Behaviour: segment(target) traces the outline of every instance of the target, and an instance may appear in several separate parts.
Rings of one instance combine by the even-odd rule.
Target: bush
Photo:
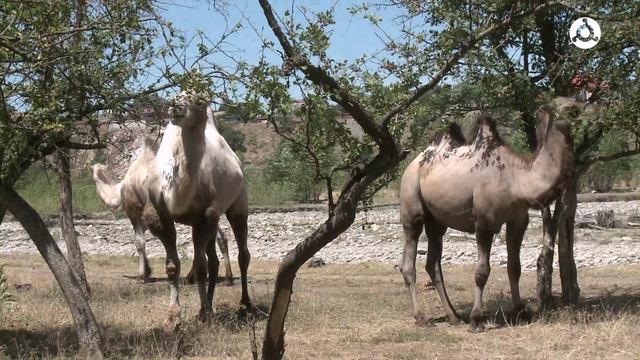
[[[270,184],[276,184],[280,186],[285,186],[290,189],[294,200],[301,202],[317,202],[324,188],[316,179],[315,168],[313,164],[309,164],[302,158],[293,151],[292,147],[296,146],[283,140],[280,144],[273,158],[269,160],[264,169],[264,176],[266,181]]]
[[[225,139],[231,148],[235,152],[244,152],[246,151],[244,134],[230,126],[224,119],[216,119],[217,128],[220,133]]]
[[[275,206],[282,205],[295,200],[293,194],[289,185],[280,183],[274,183],[267,181],[259,170],[254,168],[245,168],[245,174],[248,185],[249,193],[249,204],[253,206]]]

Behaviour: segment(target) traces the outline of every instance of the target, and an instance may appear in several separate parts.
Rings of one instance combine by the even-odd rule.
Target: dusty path
[[[342,263],[356,263],[370,261],[379,261],[396,264],[401,259],[403,240],[397,207],[375,209],[366,214],[360,212],[355,223],[349,230],[317,254],[327,262]],[[249,247],[253,257],[259,259],[279,259],[325,219],[325,213],[317,211],[299,211],[295,212],[256,213],[249,217]],[[575,255],[578,266],[603,265],[615,263],[640,264],[640,228],[607,230],[577,229]],[[89,254],[137,256],[133,240],[133,231],[128,219],[115,219],[112,215],[101,219],[78,220],[76,224],[83,252]],[[461,264],[474,263],[476,259],[475,241],[472,236],[449,230],[444,241],[443,262]],[[36,248],[18,222],[7,221],[0,226],[0,254],[14,254],[37,253]],[[539,213],[532,211],[531,224],[524,240],[521,257],[524,270],[535,270],[535,262],[540,250],[539,244],[541,221]],[[602,209],[614,209],[617,215],[640,215],[640,201],[624,202],[580,203],[578,211],[583,217]],[[192,251],[189,228],[178,226],[178,247],[180,255],[191,257]],[[506,248],[503,242],[498,242],[492,247],[491,264],[506,267]],[[160,242],[148,233],[147,251],[151,257],[164,257],[164,250]],[[224,219],[221,225],[230,240],[230,251],[232,258],[236,258],[237,250],[227,223]],[[54,237],[59,238],[60,230],[55,226],[51,228]],[[59,240],[58,245],[64,249],[64,242]],[[420,248],[426,249],[426,243],[421,243]]]

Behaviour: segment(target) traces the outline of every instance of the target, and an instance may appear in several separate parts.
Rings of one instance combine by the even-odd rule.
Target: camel
[[[490,273],[489,259],[493,236],[506,222],[506,231],[508,259],[507,270],[510,283],[514,312],[526,311],[519,292],[519,280],[521,271],[519,255],[523,237],[528,224],[528,209],[544,207],[558,196],[562,188],[572,175],[573,163],[571,130],[567,121],[553,121],[553,106],[544,106],[537,111],[538,125],[536,131],[538,142],[537,152],[530,156],[521,156],[513,152],[501,139],[491,118],[486,115],[480,115],[477,120],[478,132],[473,143],[462,144],[450,135],[444,136],[439,143],[429,146],[410,163],[403,174],[400,191],[400,212],[405,238],[401,270],[412,304],[412,312],[417,324],[423,326],[430,324],[419,309],[416,293],[416,272],[415,267],[418,239],[424,228],[428,242],[426,270],[435,286],[450,324],[458,324],[460,320],[447,295],[441,267],[442,239],[447,227],[476,234],[478,257],[475,273],[474,303],[470,315],[470,332],[484,331],[483,314],[483,291]]]
[[[145,207],[152,206],[148,200],[148,191],[145,187],[145,181],[148,175],[149,167],[155,158],[154,144],[151,139],[146,138],[141,148],[139,157],[131,163],[122,181],[115,183],[104,164],[96,164],[92,166],[92,175],[99,196],[106,205],[113,210],[123,209],[134,229],[134,239],[139,258],[139,268],[137,278],[144,283],[148,282],[151,272],[145,249],[146,240],[144,235],[148,227],[142,215]],[[223,256],[225,267],[225,285],[233,286],[233,277],[228,252],[227,239],[220,230],[216,239]],[[190,271],[187,277],[187,283],[194,283],[193,271]]]
[[[247,287],[247,270],[250,259],[247,243],[248,200],[246,183],[239,159],[216,129],[212,111],[205,97],[189,91],[183,91],[175,97],[169,110],[171,120],[166,129],[148,177],[149,198],[156,214],[145,212],[143,216],[148,216],[149,230],[161,240],[167,252],[166,267],[171,293],[166,326],[178,325],[180,318],[179,289],[180,261],[176,249],[175,221],[192,227],[192,238],[194,246],[193,267],[200,303],[199,320],[205,321],[213,311],[213,299],[216,283],[215,278],[209,277],[208,288],[205,283],[207,271],[211,274],[217,273],[219,264],[215,251],[215,246],[208,246],[211,234],[216,234],[220,215],[225,214],[232,228],[239,250],[238,259],[241,275],[242,294],[240,303],[250,310],[251,304]]]

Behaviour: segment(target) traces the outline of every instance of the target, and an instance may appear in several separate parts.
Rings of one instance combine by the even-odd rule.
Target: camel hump
[[[476,119],[476,123],[479,128],[487,128],[493,134],[497,135],[497,129],[495,121],[490,115],[485,113],[482,113],[478,115]]]
[[[464,135],[461,128],[457,123],[453,122],[451,123],[450,123],[447,130],[447,135],[452,139],[453,143],[459,146],[463,145],[467,143],[467,140]]]
[[[487,139],[491,139],[496,142],[503,143],[503,142],[497,130],[496,122],[490,115],[485,113],[480,113],[482,114],[478,115],[475,121],[477,128],[476,141],[482,141]]]

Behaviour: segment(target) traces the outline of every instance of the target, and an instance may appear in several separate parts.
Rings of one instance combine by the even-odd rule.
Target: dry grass
[[[450,326],[443,322],[432,328],[417,328],[410,317],[408,296],[400,276],[389,264],[371,263],[356,265],[331,265],[316,269],[303,268],[297,279],[287,325],[287,358],[346,359],[441,359],[458,358],[479,359],[640,358],[640,266],[617,266],[583,269],[579,273],[584,299],[579,309],[558,309],[529,324],[514,325],[504,322],[510,306],[506,271],[495,266],[486,291],[486,310],[493,328],[484,334],[469,334],[466,326]],[[168,286],[162,281],[143,286],[123,277],[135,271],[137,259],[121,257],[89,257],[87,266],[93,290],[92,307],[103,328],[109,358],[251,358],[252,328],[254,323],[259,345],[265,323],[263,317],[254,322],[242,320],[238,305],[240,294],[239,285],[216,288],[216,317],[211,324],[200,324],[194,319],[199,305],[194,287],[181,287],[184,323],[178,332],[165,332],[162,327],[168,296]],[[10,284],[32,284],[31,289],[16,292],[16,303],[11,310],[0,315],[0,354],[12,358],[71,358],[78,350],[72,324],[62,296],[45,265],[38,257],[1,257]],[[472,266],[445,267],[449,292],[460,313],[467,314],[472,304]],[[255,304],[265,306],[269,303],[277,263],[253,261],[250,268],[251,291]],[[421,289],[420,295],[429,317],[444,316],[434,291]],[[524,273],[522,284],[523,294],[531,300],[535,283],[534,273]],[[155,260],[152,265],[158,276],[162,277],[161,260]],[[418,281],[423,284],[426,277],[422,271]],[[182,264],[187,270],[191,264]]]

